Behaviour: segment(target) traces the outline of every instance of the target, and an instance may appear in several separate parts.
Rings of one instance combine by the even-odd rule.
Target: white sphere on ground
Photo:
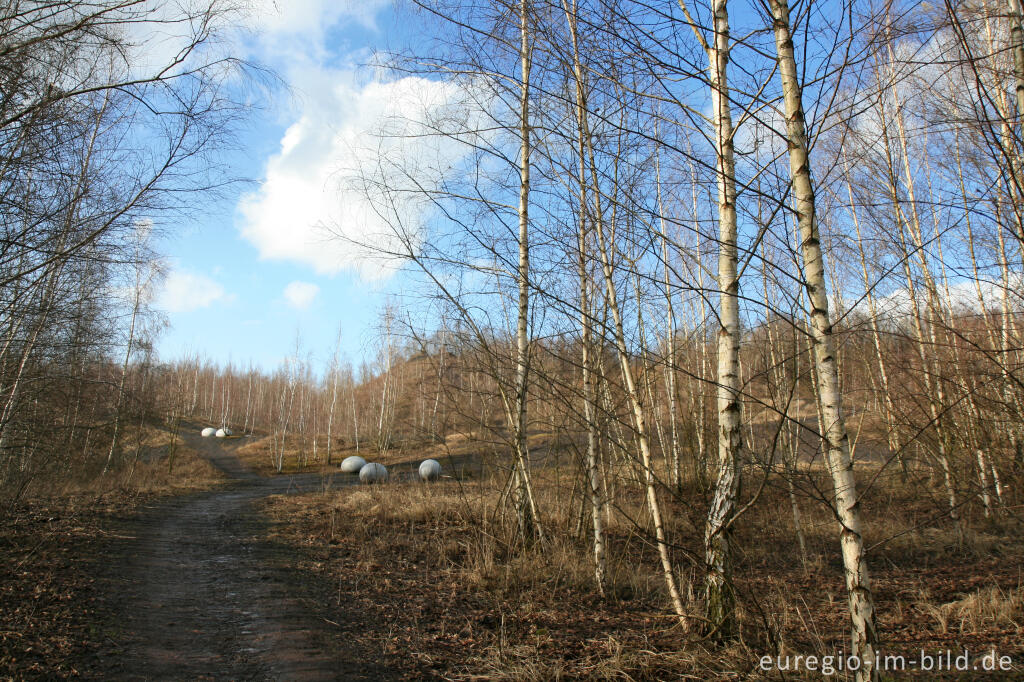
[[[222,438],[227,437],[228,433],[225,429],[221,428],[223,429],[218,429],[215,434],[217,438]]]
[[[388,480],[388,472],[385,466],[378,463],[368,463],[360,469],[359,476],[360,482],[365,484],[382,483]]]
[[[342,461],[340,467],[340,471],[344,473],[359,473],[362,468],[366,465],[366,460],[359,456],[349,456]]]
[[[432,481],[439,478],[442,470],[439,462],[433,459],[427,459],[421,463],[418,470],[420,479],[424,481]]]
[[[201,430],[201,435],[204,437],[210,437],[214,435],[216,431],[213,427],[207,427]]]

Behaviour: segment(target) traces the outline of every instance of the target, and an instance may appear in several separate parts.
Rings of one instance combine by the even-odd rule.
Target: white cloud
[[[243,3],[224,3],[219,0],[154,0],[138,7],[134,4],[108,15],[109,20],[121,22],[126,38],[131,45],[128,62],[133,74],[140,78],[150,77],[175,63],[197,39],[209,33],[206,39],[192,51],[187,62],[176,67],[178,73],[202,63],[217,63],[227,57],[245,56],[267,65],[282,73],[301,65],[322,63],[336,56],[327,40],[328,32],[336,28],[354,24],[376,31],[376,16],[389,0],[249,0]]]
[[[218,302],[225,303],[230,302],[233,297],[227,294],[222,286],[210,277],[182,270],[174,270],[167,275],[156,302],[157,307],[171,313],[179,313],[188,312],[208,307]]]
[[[413,241],[430,210],[421,192],[401,192],[415,186],[431,188],[468,153],[468,148],[450,138],[429,134],[429,122],[442,115],[456,122],[470,110],[462,106],[466,93],[453,83],[410,77],[391,82],[356,83],[351,72],[326,69],[309,69],[295,85],[304,94],[298,118],[282,137],[280,151],[268,161],[263,186],[240,201],[241,233],[266,258],[309,264],[319,274],[333,274],[349,268],[368,280],[382,279],[392,271],[372,256],[373,248],[395,246],[393,226],[399,223]],[[372,199],[350,180],[361,177],[379,181],[372,187],[386,186],[390,194],[386,203],[379,194]]]
[[[253,29],[278,35],[287,34],[298,36],[322,35],[326,29],[344,19],[352,19],[372,27],[374,15],[387,4],[387,0],[256,0],[252,5],[252,15]]]
[[[294,84],[295,75],[345,57],[337,51],[336,42],[328,40],[329,31],[356,25],[372,31],[377,31],[376,18],[379,11],[388,5],[388,0],[251,0],[248,15],[240,24],[235,37],[242,49],[261,62],[269,64],[279,73],[283,75],[290,86]]]
[[[321,289],[316,284],[300,281],[292,281],[284,289],[283,294],[286,301],[292,307],[300,310],[308,308],[312,303]]]
[[[1024,302],[1019,294],[1024,284],[1024,273],[1009,273],[1009,287],[1003,287],[1001,282],[987,281],[974,282],[965,280],[950,283],[948,290],[942,282],[937,283],[940,287],[938,305],[956,315],[970,315],[984,312],[1000,314],[1005,297],[1011,310],[1019,312]],[[900,287],[887,294],[875,297],[876,314],[881,321],[895,325],[909,323],[913,309],[909,289]],[[867,318],[870,308],[866,297],[862,297],[852,303],[852,309],[847,311]],[[916,292],[918,307],[924,313],[928,305],[927,294],[923,287]]]
[[[251,15],[244,25],[246,51],[277,69],[295,96],[282,113],[289,124],[281,139],[279,152],[267,159],[261,186],[238,203],[238,232],[257,248],[261,258],[288,261],[309,266],[317,273],[331,275],[347,269],[368,280],[381,280],[394,272],[394,265],[374,256],[374,248],[394,244],[392,227],[399,223],[413,243],[430,209],[421,192],[402,193],[414,176],[417,185],[429,189],[468,152],[465,146],[436,135],[425,135],[425,123],[461,104],[463,92],[453,83],[412,77],[386,82],[358,80],[354,64],[372,61],[372,54],[339,53],[335,41],[327,40],[334,30],[355,24],[374,30],[377,14],[390,3],[386,0],[250,0]],[[378,194],[374,200],[352,185],[351,178],[369,176],[387,179],[388,201]]]

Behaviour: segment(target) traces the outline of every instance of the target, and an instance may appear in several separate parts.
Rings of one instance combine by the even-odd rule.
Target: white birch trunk
[[[521,0],[519,11],[520,27],[520,64],[521,70],[520,93],[520,181],[518,215],[519,221],[519,252],[517,276],[518,295],[516,341],[515,406],[513,423],[515,446],[515,490],[514,499],[520,531],[525,541],[531,542],[540,536],[540,526],[531,489],[529,474],[529,456],[527,438],[527,407],[529,351],[528,325],[529,317],[529,203],[530,199],[531,139],[529,100],[530,96],[530,74],[532,62],[529,28],[529,11],[528,0]]]
[[[714,38],[712,44],[706,46],[709,62],[713,125],[715,130],[719,231],[718,282],[720,300],[719,305],[717,400],[719,454],[715,487],[705,526],[705,559],[707,566],[705,589],[705,607],[713,638],[730,639],[738,634],[735,612],[736,599],[732,582],[732,554],[730,529],[740,487],[739,463],[742,446],[739,357],[740,345],[739,292],[737,238],[737,219],[733,124],[729,99],[728,64],[730,58],[728,0],[715,0],[712,4]]]
[[[827,444],[827,461],[834,487],[836,512],[841,524],[841,544],[849,601],[852,630],[852,654],[858,655],[864,666],[856,675],[858,680],[878,680],[878,672],[874,664],[878,645],[873,599],[864,551],[859,504],[842,407],[825,282],[824,268],[817,223],[815,202],[802,101],[802,92],[790,29],[789,7],[786,0],[770,0],[778,59],[787,119],[787,130],[792,187],[799,224],[802,257],[814,339],[814,361],[817,368],[820,400]]]
[[[571,10],[565,0],[561,3],[566,17],[573,50],[573,75],[575,83],[576,111],[578,125],[580,214],[579,218],[577,271],[579,282],[579,298],[581,333],[581,359],[584,417],[587,432],[586,467],[592,526],[592,539],[595,567],[595,580],[599,592],[603,597],[606,579],[606,555],[601,501],[602,485],[598,462],[598,440],[591,361],[592,335],[591,308],[589,298],[587,209],[588,211],[586,160],[587,156],[585,140],[587,105],[583,71],[579,58],[576,4],[574,0]]]

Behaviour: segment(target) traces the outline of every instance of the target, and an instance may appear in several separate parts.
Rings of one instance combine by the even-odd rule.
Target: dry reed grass
[[[104,495],[116,492],[149,495],[163,495],[209,488],[223,481],[223,474],[184,442],[182,438],[161,427],[133,424],[125,426],[122,440],[123,456],[115,459],[113,468],[105,476],[101,473],[106,451],[98,452],[93,467],[73,467],[56,478],[41,478],[34,481],[26,491],[26,498],[47,498],[52,499]]]
[[[1003,589],[996,585],[987,585],[960,598],[949,602],[936,604],[929,596],[927,592],[923,592],[917,608],[935,621],[943,635],[952,629],[961,634],[976,634],[988,628],[1009,628],[1021,630],[1024,619],[1024,588]]]
[[[512,522],[501,512],[500,495],[505,480],[499,470],[481,478],[428,485],[396,483],[381,487],[340,489],[327,494],[275,499],[269,504],[282,539],[318,556],[315,569],[328,581],[357,581],[361,589],[376,589],[378,602],[404,598],[431,585],[457,585],[476,608],[492,615],[467,614],[459,621],[470,642],[444,654],[435,642],[411,633],[408,644],[417,660],[447,661],[448,678],[525,679],[730,679],[737,674],[760,680],[757,662],[765,653],[833,654],[847,647],[848,617],[835,518],[824,503],[801,497],[802,526],[809,551],[805,562],[800,559],[786,488],[775,482],[766,488],[763,499],[736,525],[737,583],[742,640],[732,647],[716,650],[674,627],[649,534],[649,516],[626,468],[622,469],[609,521],[609,582],[604,600],[597,598],[588,538],[589,518],[573,465],[536,468],[534,480],[547,538],[541,547],[525,548],[513,543]],[[950,630],[960,633],[962,644],[979,650],[991,645],[1022,658],[1022,593],[1015,570],[1024,554],[1019,525],[1011,517],[960,532],[896,477],[881,477],[863,499],[880,622],[888,650],[944,644]],[[701,495],[690,483],[677,500],[663,490],[681,581],[694,614],[700,611],[700,569],[687,555],[700,559],[701,520],[686,503]],[[823,471],[807,467],[802,474],[807,489],[829,490]],[[757,471],[748,471],[748,491],[756,482]],[[980,587],[979,575],[992,582]],[[455,445],[469,450],[465,439]]]

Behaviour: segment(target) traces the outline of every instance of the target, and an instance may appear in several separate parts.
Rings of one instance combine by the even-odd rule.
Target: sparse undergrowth
[[[555,678],[628,679],[781,679],[757,670],[762,655],[833,654],[848,649],[848,621],[841,565],[835,557],[836,528],[826,509],[803,502],[809,557],[806,567],[801,564],[787,501],[777,489],[737,527],[739,608],[743,639],[730,648],[711,648],[692,632],[684,632],[670,615],[652,548],[631,523],[614,514],[608,529],[613,559],[605,598],[596,593],[586,536],[576,537],[579,507],[557,498],[556,470],[537,475],[541,509],[553,511],[545,519],[549,539],[532,550],[504,546],[506,531],[494,516],[499,496],[489,480],[342,489],[325,494],[272,498],[268,504],[279,538],[301,549],[302,565],[330,588],[330,607],[341,613],[361,613],[365,622],[353,635],[379,642],[381,655],[411,655],[422,671],[453,679],[551,679]],[[941,524],[905,532],[876,549],[871,557],[884,651],[906,653],[967,649],[980,655],[993,649],[1014,659],[1016,676],[1024,659],[1024,618],[1022,612],[1024,545],[1017,522],[1005,516],[1000,523],[974,523],[979,528],[960,535]],[[879,488],[865,502],[873,518],[867,544],[888,538],[897,528],[911,528],[926,511],[910,499],[891,500],[892,491]],[[682,547],[699,547],[700,535],[682,520],[671,530]],[[694,614],[700,613],[698,571],[683,570]],[[623,515],[644,521],[638,499],[617,502]]]
[[[355,635],[380,642],[380,654],[413,656],[420,672],[463,680],[481,674],[498,679],[549,679],[557,675],[606,677],[627,673],[636,678],[663,679],[673,671],[685,669],[692,656],[683,650],[684,637],[659,607],[658,576],[642,571],[616,570],[613,600],[597,599],[585,556],[571,543],[552,542],[541,551],[512,552],[475,520],[493,510],[492,499],[481,485],[444,482],[436,485],[402,484],[383,487],[346,489],[323,495],[272,498],[269,504],[280,537],[303,548],[303,566],[331,585],[331,606],[340,612],[365,614],[364,627]]]
[[[327,462],[326,436],[318,434],[313,448],[314,438],[287,437],[283,453],[275,436],[256,433],[251,435],[236,435],[227,440],[242,443],[234,452],[247,466],[265,476],[335,471],[346,457],[354,455],[389,466],[430,458],[441,460],[448,471],[456,470],[461,477],[476,475],[483,461],[487,459],[487,448],[469,434],[452,434],[442,443],[419,439],[397,442],[383,454],[365,446],[358,448],[341,438],[335,438],[330,454],[331,462]],[[531,437],[531,447],[542,447],[545,440],[542,434]]]
[[[132,455],[105,476],[56,481],[39,480],[15,501],[5,500],[0,510],[4,518],[0,528],[0,679],[43,679],[102,676],[110,663],[103,658],[115,654],[107,627],[116,611],[117,592],[103,582],[120,578],[110,574],[110,559],[125,552],[123,545],[132,541],[130,522],[137,511],[163,497],[217,485],[224,477],[179,438],[172,442],[169,432],[147,426],[141,434],[129,429],[125,441],[140,443],[138,460]]]

